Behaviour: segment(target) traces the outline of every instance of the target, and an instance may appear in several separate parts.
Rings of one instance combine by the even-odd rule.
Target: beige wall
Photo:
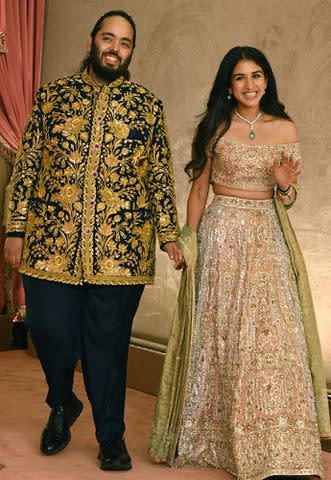
[[[302,176],[302,199],[290,215],[297,232],[307,263],[314,297],[328,378],[331,383],[331,339],[330,324],[331,302],[331,162],[330,158],[331,146],[330,124],[331,108],[331,4],[330,0],[193,0],[47,0],[43,76],[46,81],[75,72],[84,54],[88,34],[98,17],[106,11],[115,8],[126,9],[137,22],[137,47],[131,67],[132,79],[145,85],[163,99],[167,115],[174,160],[181,222],[184,222],[188,183],[182,169],[190,155],[190,144],[197,116],[203,109],[221,58],[232,46],[248,44],[263,49],[272,64],[277,79],[280,97],[298,125],[304,159],[304,172]],[[134,337],[147,338],[165,344],[169,333],[179,279],[161,252],[158,258],[157,274],[155,286],[147,288],[134,324]]]

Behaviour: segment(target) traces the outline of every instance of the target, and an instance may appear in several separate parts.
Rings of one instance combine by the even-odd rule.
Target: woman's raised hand
[[[297,177],[301,174],[300,163],[301,163],[299,159],[292,156],[286,156],[284,155],[280,164],[277,159],[274,159],[274,175],[276,182],[278,186],[281,190],[286,190],[289,186],[289,185],[297,182]]]

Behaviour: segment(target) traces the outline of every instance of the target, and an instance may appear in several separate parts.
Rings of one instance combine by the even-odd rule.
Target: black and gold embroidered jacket
[[[9,189],[7,234],[24,233],[24,248],[20,271],[34,277],[74,284],[85,282],[97,284],[147,284],[153,282],[155,258],[155,229],[161,246],[170,241],[176,241],[179,233],[176,210],[171,157],[163,115],[162,102],[145,88],[122,78],[102,87],[96,85],[86,72],[46,84],[39,90],[30,118],[23,133]]]

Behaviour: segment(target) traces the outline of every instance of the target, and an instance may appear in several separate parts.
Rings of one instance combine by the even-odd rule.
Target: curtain
[[[5,0],[0,0],[0,53],[7,53],[6,36],[6,26],[5,5]]]
[[[0,142],[11,151],[16,152],[23,128],[31,109],[32,103],[39,86],[41,69],[41,60],[44,14],[44,0],[1,0],[1,22],[5,31],[1,33],[8,53],[0,53]]]
[[[44,0],[0,0],[0,162],[13,163],[25,122],[29,115],[35,95],[39,87],[41,70],[44,12]],[[24,293],[20,276],[15,272],[9,282],[10,286],[8,290],[8,302],[10,311],[24,304]],[[0,226],[0,313],[4,309],[4,272],[5,268],[3,256],[4,229]],[[9,179],[0,178],[0,199],[4,197],[4,187]],[[0,211],[0,218],[4,212]],[[6,170],[2,168],[0,173]]]

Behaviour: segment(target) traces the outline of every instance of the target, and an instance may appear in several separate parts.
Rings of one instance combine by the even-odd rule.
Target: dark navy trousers
[[[96,430],[96,436],[99,443],[103,444],[122,437],[125,429],[124,415],[127,357],[132,324],[145,285],[98,285],[86,284],[78,286],[43,280],[23,275],[23,282],[26,298],[26,324],[39,357],[48,385],[48,394],[46,400],[52,409],[71,401],[72,396],[74,372],[78,359],[81,359],[85,386],[92,409]]]

